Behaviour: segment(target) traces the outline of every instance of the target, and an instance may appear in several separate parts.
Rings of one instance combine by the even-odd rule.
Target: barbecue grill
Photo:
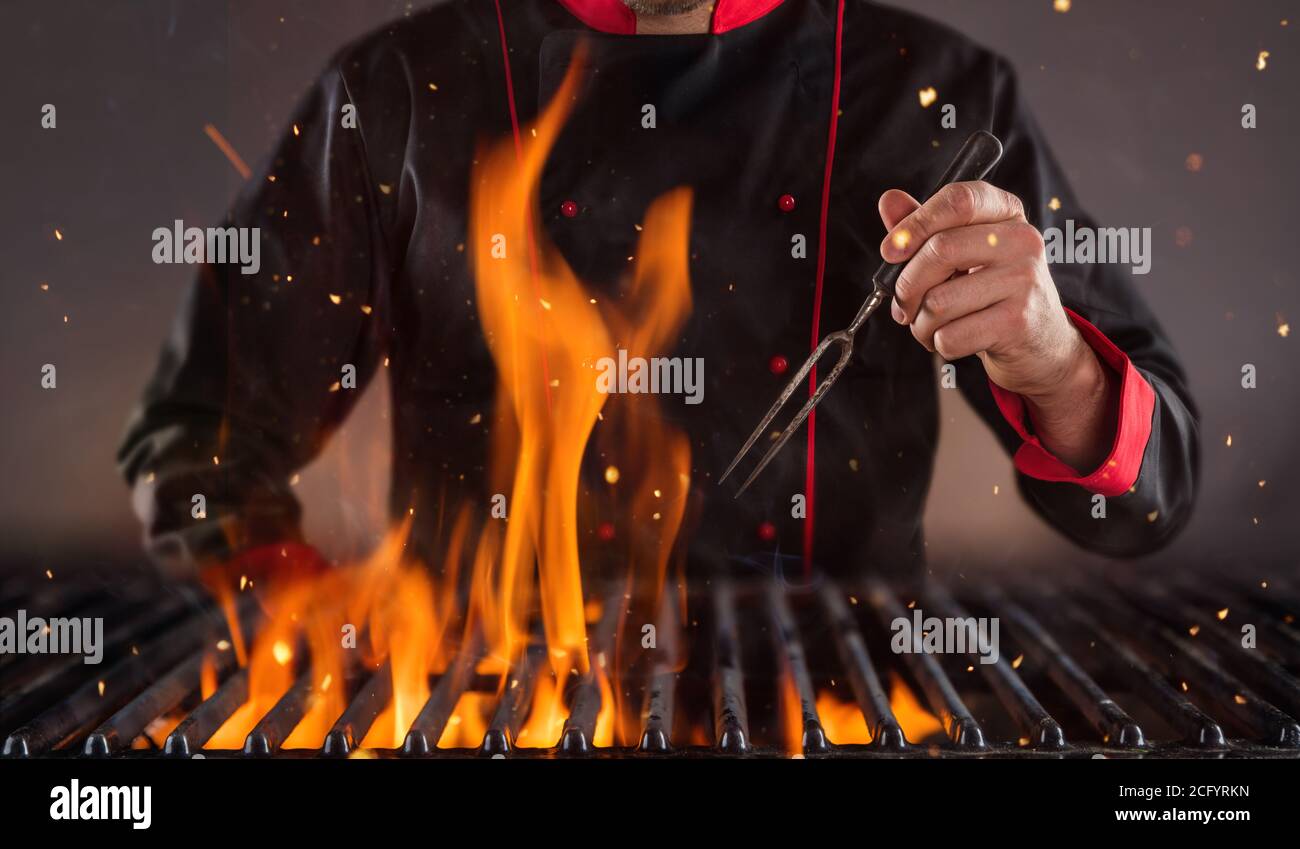
[[[813,758],[1299,757],[1300,753],[1300,595],[1284,577],[1235,581],[1197,576],[1154,583],[1109,579],[1084,585],[953,580],[906,587],[868,579],[853,585],[825,580],[801,587],[778,582],[713,580],[689,586],[685,600],[667,593],[656,609],[656,648],[643,648],[641,625],[628,615],[642,601],[614,591],[589,629],[589,646],[596,664],[619,664],[618,693],[640,719],[613,747],[593,743],[603,693],[593,673],[563,682],[568,712],[562,731],[548,748],[524,748],[517,739],[539,680],[552,674],[540,633],[503,680],[478,669],[482,640],[467,638],[443,673],[430,679],[430,695],[396,750],[363,750],[359,744],[392,697],[391,673],[386,663],[358,663],[346,682],[349,703],[316,749],[290,749],[283,745],[308,707],[313,685],[305,669],[236,750],[204,748],[214,733],[248,698],[248,671],[213,646],[230,639],[224,615],[197,590],[144,583],[111,586],[88,581],[5,582],[0,615],[104,616],[104,663],[92,667],[74,655],[0,655],[0,728],[6,757],[385,757],[666,758],[795,756]],[[971,654],[894,653],[890,624],[918,608],[938,618],[996,617],[1001,626],[998,659],[990,664]],[[477,690],[490,702],[484,735],[474,748],[438,747],[464,694]],[[823,715],[828,694],[850,710],[862,731],[846,743],[842,717]],[[910,693],[933,725],[922,731],[898,711],[898,692]],[[236,609],[242,627],[253,633],[259,622],[257,603],[250,593]],[[205,663],[217,686],[201,698]]]

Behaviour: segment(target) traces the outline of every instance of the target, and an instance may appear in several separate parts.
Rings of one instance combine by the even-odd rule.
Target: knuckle
[[[1033,312],[1031,302],[1028,297],[1020,297],[1013,302],[1010,311],[1009,319],[1010,329],[1019,337],[1026,335],[1033,326]]]
[[[915,340],[928,348],[930,335],[927,331],[928,323],[920,319],[916,320],[918,321],[913,322],[909,329]]]
[[[941,328],[935,332],[933,339],[933,348],[940,356],[947,360],[954,359],[957,352],[953,332],[944,328]]]
[[[932,236],[926,241],[925,250],[931,260],[945,264],[952,254],[953,242],[947,231],[943,231]]]
[[[946,317],[952,305],[951,294],[947,285],[941,285],[931,289],[924,297],[922,307],[925,311],[936,318],[942,319]]]
[[[1027,223],[1017,224],[1014,230],[1015,237],[1024,248],[1032,252],[1036,258],[1045,252],[1045,242],[1042,233],[1034,225]]]
[[[1004,191],[1005,200],[1009,212],[1012,217],[1025,218],[1025,209],[1022,201],[1019,196],[1013,193]]]
[[[943,202],[957,219],[964,223],[968,223],[974,216],[977,210],[978,204],[977,194],[972,184],[964,182],[948,184],[941,192]]]
[[[908,271],[906,266],[895,283],[894,298],[899,305],[905,307],[910,302],[912,291],[914,284],[911,276]]]

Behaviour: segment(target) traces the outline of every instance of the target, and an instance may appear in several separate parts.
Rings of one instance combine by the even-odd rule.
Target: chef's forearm
[[[1114,442],[1118,410],[1118,376],[1101,361],[1090,347],[1080,337],[1076,357],[1052,393],[1026,397],[1027,406],[1034,430],[1045,447],[1060,460],[1085,476],[1104,462]]]

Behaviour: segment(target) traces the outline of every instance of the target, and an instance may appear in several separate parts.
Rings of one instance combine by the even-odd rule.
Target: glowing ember
[[[287,664],[293,659],[293,653],[288,644],[283,641],[278,641],[274,643],[272,651],[275,661],[282,666]]]
[[[242,177],[246,179],[251,177],[251,170],[240,156],[218,130],[211,124],[204,124],[204,131]]]

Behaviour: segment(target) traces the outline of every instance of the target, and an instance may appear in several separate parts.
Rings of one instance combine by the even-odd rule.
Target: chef
[[[938,439],[938,392],[951,380],[1004,447],[1026,501],[1051,525],[1083,547],[1111,556],[1140,555],[1165,545],[1189,518],[1197,480],[1197,419],[1174,351],[1124,265],[1047,263],[1041,231],[1052,226],[1092,227],[1027,109],[1008,62],[938,23],[865,0],[448,0],[388,25],[339,52],[299,106],[276,149],[236,202],[227,225],[260,230],[261,264],[251,276],[231,264],[202,267],[119,452],[153,555],[169,564],[239,563],[247,572],[311,566],[320,559],[302,535],[290,479],[322,450],[370,379],[389,381],[393,421],[391,517],[413,515],[412,550],[436,560],[436,503],[488,504],[488,433],[475,415],[490,408],[497,381],[478,317],[467,225],[472,169],[483,144],[522,136],[558,89],[578,49],[586,52],[582,87],[542,174],[535,224],[595,296],[620,298],[642,218],[653,199],[683,184],[694,193],[689,245],[692,311],[671,355],[701,362],[703,404],[665,403],[664,414],[691,442],[690,558],[713,568],[817,572],[922,571],[924,563],[923,511]],[[798,438],[739,501],[716,478],[814,343],[854,315],[882,258],[906,264],[895,300],[863,329],[848,371]],[[924,197],[960,145],[977,128],[999,136],[1006,154],[985,182],[963,183]],[[584,552],[631,533],[580,515]],[[598,487],[605,462],[589,457],[583,487]],[[354,366],[356,390],[335,388],[347,365]],[[193,493],[206,494],[204,520],[192,516]]]

